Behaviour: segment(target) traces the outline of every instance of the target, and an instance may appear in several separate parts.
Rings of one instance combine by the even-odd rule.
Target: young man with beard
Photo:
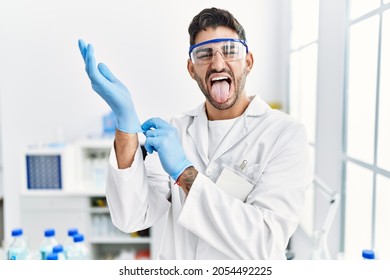
[[[248,96],[245,90],[246,78],[253,66],[253,54],[249,52],[243,27],[228,11],[215,8],[203,10],[195,16],[189,26],[190,46],[187,66],[189,74],[198,84],[205,97],[205,102],[195,109],[168,123],[158,118],[152,118],[140,125],[130,94],[124,85],[117,80],[104,64],[96,65],[93,53],[93,47],[80,40],[79,45],[93,89],[109,104],[117,119],[117,127],[114,144],[110,156],[106,192],[113,224],[124,232],[132,232],[151,227],[164,216],[166,223],[159,254],[159,259],[285,259],[285,252],[289,239],[296,229],[304,202],[305,190],[312,180],[307,138],[303,126],[286,114],[272,109],[257,96]],[[146,135],[145,148],[149,152],[144,162],[137,135],[140,131]]]

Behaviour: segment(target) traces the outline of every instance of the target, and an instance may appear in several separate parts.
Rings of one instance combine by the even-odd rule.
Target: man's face
[[[201,64],[194,63],[190,59],[188,62],[188,69],[190,74],[197,82],[201,90],[210,104],[218,110],[224,110],[229,109],[235,105],[239,100],[244,92],[246,78],[252,66],[253,61],[251,54],[244,54],[242,59],[226,62],[223,54],[223,42],[220,43],[215,44],[215,52],[212,53],[213,57],[209,63]],[[237,33],[229,28],[223,26],[215,28],[208,28],[198,33],[195,40],[195,44],[219,38],[229,38],[238,39]],[[219,46],[221,46],[221,51],[219,51]]]

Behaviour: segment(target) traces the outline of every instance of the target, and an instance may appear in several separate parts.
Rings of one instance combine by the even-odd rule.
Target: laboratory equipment
[[[112,111],[107,114],[104,115],[102,119],[103,127],[103,136],[111,136],[115,135],[116,127],[116,120],[115,115]]]
[[[23,235],[23,231],[20,227],[16,229],[12,230],[12,235],[13,239],[7,250],[7,259],[10,260],[24,260],[28,259],[29,254],[29,250],[27,242]]]
[[[54,253],[51,253],[47,255],[46,260],[59,260],[59,258],[58,254]]]
[[[55,237],[55,230],[51,228],[44,230],[44,238],[41,244],[40,248],[41,258],[42,260],[46,260],[47,256],[53,252],[53,248],[54,246],[59,244]]]
[[[126,86],[119,81],[112,73],[106,65],[102,63],[96,64],[93,47],[90,43],[87,45],[81,38],[78,42],[80,51],[86,65],[85,69],[91,81],[93,90],[99,94],[104,99],[116,116],[116,127],[120,130],[129,133],[135,133],[142,132],[139,120],[134,107],[131,95]]]
[[[225,61],[229,62],[242,59],[248,52],[248,47],[246,41],[244,40],[232,38],[218,38],[198,43],[189,47],[189,56],[191,60],[194,64],[210,64],[213,60],[215,53],[217,52],[222,55]]]
[[[26,148],[25,155],[25,165],[24,163],[26,177],[23,177],[25,181],[24,185],[27,190],[70,190],[75,188],[75,174],[76,172],[74,167],[75,157],[74,147],[71,145],[50,144],[52,145],[31,145]]]
[[[73,238],[77,233],[78,235],[78,229],[76,228],[69,228],[68,231],[68,237],[66,243],[65,241],[64,252],[66,259],[67,257],[67,253],[69,249],[73,244],[74,243]]]
[[[340,194],[332,189],[327,185],[316,175],[314,177],[314,185],[318,191],[326,197],[329,205],[328,211],[322,227],[314,232],[313,246],[311,255],[309,259],[320,260],[330,260],[331,258],[328,246],[327,244],[329,232],[333,222],[339,205],[340,199]]]
[[[367,249],[363,249],[365,250],[362,250],[362,258],[368,260],[373,260],[377,257],[375,257],[375,253],[374,250]]]
[[[148,153],[153,153],[153,151],[157,151],[161,163],[165,171],[176,181],[178,178],[186,168],[193,165],[187,158],[183,151],[180,138],[177,129],[161,119],[157,118],[152,118],[142,124],[142,128],[146,137],[144,146]]]
[[[63,246],[62,244],[58,244],[53,247],[53,249],[52,253],[57,255],[58,260],[64,260],[66,259]]]
[[[74,238],[74,242],[69,248],[67,252],[67,259],[70,260],[90,260],[91,258],[90,252],[88,248],[85,243],[83,234],[77,234],[72,238]]]

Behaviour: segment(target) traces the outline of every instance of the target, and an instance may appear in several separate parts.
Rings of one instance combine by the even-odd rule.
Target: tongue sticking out
[[[226,81],[217,81],[219,82],[214,82],[211,89],[211,94],[214,100],[220,103],[226,102],[229,97],[229,83]]]

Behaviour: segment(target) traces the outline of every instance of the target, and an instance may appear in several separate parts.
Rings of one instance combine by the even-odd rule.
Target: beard
[[[247,73],[244,69],[241,73],[236,79],[234,74],[228,69],[224,69],[220,71],[211,70],[207,72],[203,82],[201,78],[195,71],[194,77],[200,89],[206,98],[213,107],[219,110],[226,110],[232,108],[237,102],[242,94],[245,86]],[[207,87],[207,81],[209,76],[214,73],[227,73],[232,79],[230,86],[234,83],[235,85],[235,89],[232,95],[226,102],[222,103],[217,102],[211,95]]]

